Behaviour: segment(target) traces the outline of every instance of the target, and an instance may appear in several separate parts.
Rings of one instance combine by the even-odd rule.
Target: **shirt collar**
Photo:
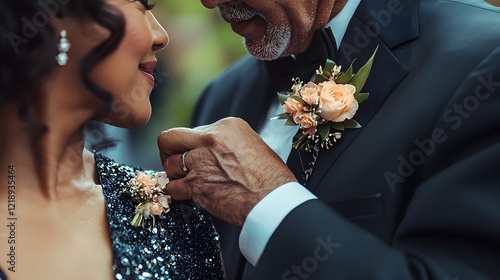
[[[346,32],[348,25],[354,14],[361,1],[362,0],[348,0],[344,7],[325,27],[330,27],[335,38],[337,49],[338,49],[343,38]],[[294,60],[297,56],[293,54],[291,56]]]
[[[336,41],[337,48],[339,48],[341,42],[346,32],[348,25],[361,1],[362,0],[348,0],[344,7],[325,27],[330,27],[332,31]]]

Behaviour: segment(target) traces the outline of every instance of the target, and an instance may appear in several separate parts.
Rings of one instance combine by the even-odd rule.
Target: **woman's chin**
[[[151,111],[149,111],[149,114],[133,115],[131,115],[125,118],[116,117],[112,116],[104,117],[104,118],[97,120],[116,127],[125,128],[133,128],[142,126],[148,123],[149,120],[151,116]]]

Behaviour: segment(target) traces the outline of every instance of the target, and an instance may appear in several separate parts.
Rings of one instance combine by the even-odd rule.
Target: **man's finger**
[[[160,158],[163,164],[165,162],[166,158],[176,154],[181,154],[185,151],[194,149],[199,142],[200,135],[196,132],[191,129],[187,128],[174,128],[167,130],[160,133],[157,138],[157,142],[160,153]]]
[[[200,137],[198,134],[191,129],[187,128],[174,128],[167,130],[160,133],[157,138],[157,142],[160,154],[160,159],[165,168],[165,162],[167,158],[173,155],[177,154],[181,154],[185,151],[193,149],[187,140],[191,138],[192,139]]]
[[[160,133],[157,139],[158,145],[160,152],[160,156],[162,163],[166,160],[166,158],[172,155],[181,153],[201,147],[210,146],[211,143],[217,143],[216,135],[224,128],[229,128],[234,125],[238,126],[249,125],[241,119],[230,117],[218,121],[210,125],[200,126],[192,129],[186,128],[173,128]]]
[[[183,153],[184,151],[188,151],[198,147],[204,146],[206,144],[203,140],[205,136],[204,137],[203,131],[193,129],[185,128],[173,128],[168,130],[167,130],[160,133],[157,139],[159,149],[164,152],[166,156],[170,156],[174,154]]]
[[[192,198],[192,192],[187,182],[187,178],[180,178],[182,179],[171,180],[167,185],[164,191],[167,194],[171,195],[172,199],[177,200],[188,200]]]
[[[170,179],[177,179],[185,177],[186,175],[189,171],[188,156],[188,152],[185,152],[181,154],[177,154],[170,156],[166,157],[164,161],[163,162],[163,167],[165,171],[168,175]]]

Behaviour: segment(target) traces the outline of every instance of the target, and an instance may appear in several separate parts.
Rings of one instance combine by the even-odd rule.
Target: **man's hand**
[[[166,189],[167,193],[177,200],[191,199],[213,215],[227,222],[241,226],[252,208],[264,197],[274,189],[286,183],[296,181],[293,174],[282,161],[262,140],[245,121],[235,118],[226,118],[213,124],[192,129],[182,128],[175,128],[162,132],[158,138],[161,159],[165,170],[171,180]],[[183,164],[189,170],[183,172]],[[182,156],[185,151],[184,159],[183,163]]]

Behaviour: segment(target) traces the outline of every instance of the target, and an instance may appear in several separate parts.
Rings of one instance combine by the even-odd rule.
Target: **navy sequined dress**
[[[96,153],[95,158],[105,199],[110,235],[112,243],[114,279],[165,279],[183,279],[200,280],[223,279],[223,275],[218,244],[218,236],[213,227],[209,214],[192,203],[186,202],[173,202],[170,212],[157,218],[155,227],[150,228],[152,224],[147,224],[146,228],[140,227],[136,228],[129,225],[134,214],[136,203],[123,191],[128,181],[135,176],[140,169],[116,163],[112,160]],[[0,269],[0,280],[7,280],[5,276]]]

